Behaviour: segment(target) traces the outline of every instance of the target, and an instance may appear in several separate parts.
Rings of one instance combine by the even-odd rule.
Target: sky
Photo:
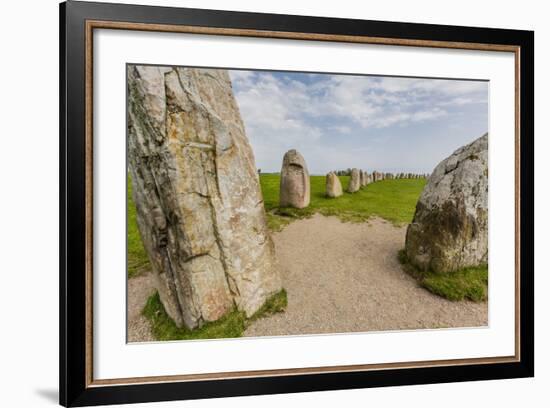
[[[484,81],[406,78],[357,75],[341,75],[283,72],[229,70],[234,92],[255,156],[256,164],[263,172],[279,172],[285,151],[297,149],[305,158],[310,174],[324,175],[329,171],[356,167],[367,171],[427,173],[456,149],[478,138],[488,131],[488,101],[489,83]]]

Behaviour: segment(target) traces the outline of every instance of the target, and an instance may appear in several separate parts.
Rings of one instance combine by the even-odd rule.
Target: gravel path
[[[154,287],[153,276],[151,273],[146,273],[128,280],[128,285],[127,289],[128,297],[128,325],[127,342],[139,342],[154,341],[149,322],[141,313],[145,305],[147,300],[155,291]]]
[[[311,218],[295,221],[273,237],[283,277],[283,282],[288,294],[288,307],[286,312],[255,321],[245,332],[245,336],[263,336],[332,333],[361,331],[412,329],[452,327],[470,327],[487,325],[488,313],[487,303],[451,302],[432,294],[417,285],[415,280],[404,272],[397,260],[396,254],[404,245],[406,227],[397,227],[376,217],[367,223],[342,223],[338,218],[316,215]],[[128,280],[128,342],[153,340],[148,321],[140,313],[148,297],[154,292],[152,274],[147,274]]]
[[[397,260],[396,254],[404,245],[406,227],[398,228],[380,219],[375,219],[361,224],[343,223],[336,218],[316,215],[309,219],[296,221],[274,236],[277,255],[281,264],[284,286],[288,293],[288,307],[286,312],[256,321],[245,331],[245,336],[288,335],[360,331],[482,326],[487,325],[488,308],[487,303],[451,302],[430,293],[417,285],[416,281],[404,272]]]

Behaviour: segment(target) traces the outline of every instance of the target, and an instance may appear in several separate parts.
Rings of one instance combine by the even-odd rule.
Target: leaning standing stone
[[[349,193],[353,193],[358,191],[361,187],[360,174],[359,170],[357,168],[353,168],[351,172],[351,175],[347,190]]]
[[[342,186],[339,177],[333,172],[329,172],[326,177],[326,196],[332,198],[340,197],[343,193]]]
[[[304,159],[300,153],[293,149],[287,152],[284,157],[282,166],[280,184],[280,206],[285,207],[304,208],[308,206],[310,202],[310,180],[308,170]]]
[[[178,327],[196,328],[206,322],[217,320],[235,307],[251,317],[269,297],[281,289],[281,281],[275,258],[274,247],[268,230],[254,158],[233,93],[229,76],[226,70],[218,70],[128,65],[128,157],[133,199],[136,205],[138,226],[145,249],[151,262],[156,287],[166,311]]]

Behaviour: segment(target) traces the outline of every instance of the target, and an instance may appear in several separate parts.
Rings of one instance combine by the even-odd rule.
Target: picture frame
[[[60,4],[60,382],[60,405],[80,406],[314,391],[528,377],[534,374],[534,33],[530,31],[282,15],[69,1]],[[173,375],[142,376],[108,379],[94,379],[94,293],[93,289],[94,229],[94,158],[94,83],[93,79],[94,31],[101,29],[144,32],[182,33],[213,36],[294,40],[343,44],[365,44],[416,49],[474,50],[513,53],[515,64],[515,266],[515,328],[515,353],[506,356],[306,367]]]

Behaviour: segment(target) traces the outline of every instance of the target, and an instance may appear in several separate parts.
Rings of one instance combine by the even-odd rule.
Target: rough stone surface
[[[350,193],[358,192],[361,186],[361,179],[360,172],[357,168],[353,168],[351,171],[351,175],[348,186],[347,191]]]
[[[304,208],[308,206],[310,202],[310,179],[306,163],[302,155],[297,151],[293,149],[285,153],[283,160],[280,183],[280,206],[285,207]]]
[[[329,172],[326,177],[326,196],[332,198],[340,197],[343,193],[342,186],[339,177],[333,172]]]
[[[431,175],[418,201],[414,218],[407,231],[406,250],[409,261],[422,270],[431,270],[437,272],[448,272],[463,268],[488,263],[488,135],[486,134],[474,142],[459,149],[437,166]]]
[[[281,281],[266,220],[261,192],[252,150],[249,144],[233,93],[229,76],[225,70],[197,69],[130,65],[128,71],[128,157],[139,230],[153,268],[155,284],[167,312],[179,327],[195,328],[206,322],[216,320],[235,306],[250,316],[273,294],[281,289]]]

